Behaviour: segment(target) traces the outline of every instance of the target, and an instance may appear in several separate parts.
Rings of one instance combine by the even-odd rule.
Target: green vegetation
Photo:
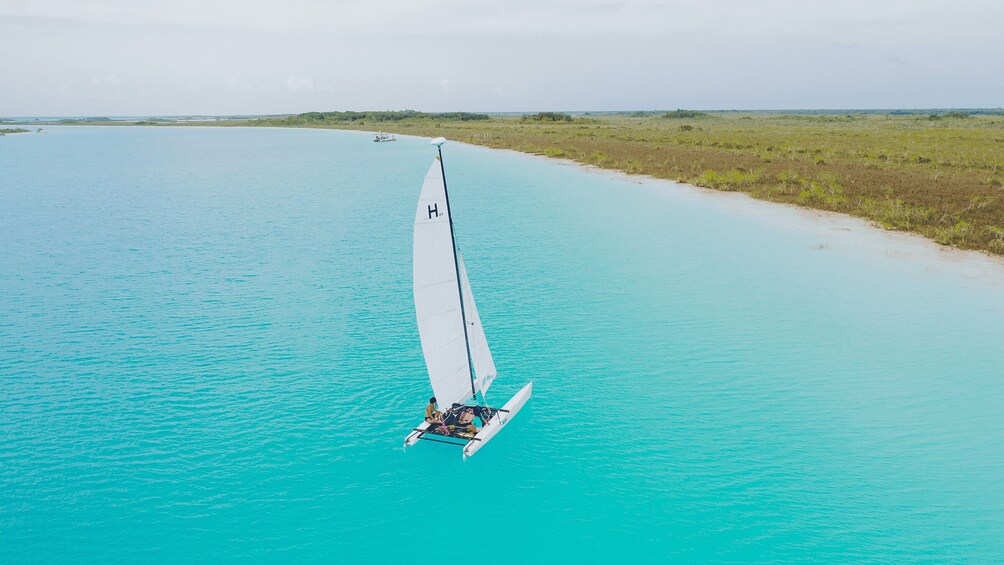
[[[111,123],[114,121],[107,117],[89,117],[85,118],[68,118],[59,120],[53,123],[64,125],[89,124],[106,124]]]
[[[311,112],[290,116],[258,118],[252,121],[254,125],[283,126],[314,126],[331,127],[349,124],[356,124],[363,125],[368,122],[380,123],[424,120],[471,121],[487,120],[491,118],[486,114],[460,112],[440,113],[426,113],[409,110],[404,111],[344,112]]]
[[[572,118],[569,114],[550,112],[541,112],[536,114],[524,116],[520,119],[523,122],[535,121],[540,122],[571,122]]]
[[[925,222],[929,221],[935,212],[933,208],[922,206],[913,206],[905,203],[901,200],[890,196],[883,199],[877,200],[869,198],[863,198],[859,206],[862,215],[877,222],[887,229],[895,229],[910,230],[917,226],[923,226]]]
[[[971,114],[963,112],[955,111],[948,112],[937,114],[932,114],[927,118],[931,120],[952,119],[963,119],[970,118]]]
[[[696,184],[707,187],[725,191],[739,191],[752,188],[762,176],[762,170],[757,170],[741,171],[737,169],[724,172],[720,172],[709,169],[702,172],[702,174],[691,181]]]
[[[671,119],[690,119],[708,117],[707,113],[689,110],[677,109],[677,110],[666,113],[661,117]]]
[[[0,134],[6,135],[7,134],[25,133],[29,133],[29,130],[20,128],[0,128]]]

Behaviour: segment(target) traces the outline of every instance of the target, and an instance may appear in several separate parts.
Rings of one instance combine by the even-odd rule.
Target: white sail
[[[414,225],[414,256],[413,273],[414,295],[418,327],[429,376],[435,396],[441,409],[445,409],[455,402],[462,403],[473,396],[457,275],[455,253],[447,207],[445,186],[440,163],[437,158],[426,175],[419,200]]]
[[[496,375],[496,370],[475,303],[473,294],[461,253],[458,258],[462,292],[471,358],[476,378],[475,383],[477,390],[484,395],[488,389]]]

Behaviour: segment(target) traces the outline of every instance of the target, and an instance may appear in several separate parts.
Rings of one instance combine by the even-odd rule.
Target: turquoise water
[[[412,563],[438,556],[596,562],[601,560],[826,561],[1001,560],[1004,547],[1004,278],[976,278],[847,246],[827,247],[810,231],[724,206],[716,197],[632,182],[539,160],[455,144],[444,147],[457,232],[500,375],[488,398],[500,404],[531,379],[535,396],[498,438],[465,463],[456,448],[427,443],[402,451],[401,440],[420,417],[429,393],[411,299],[411,232],[415,201],[434,149],[415,138],[375,145],[362,133],[261,129],[73,127],[0,141],[0,562],[369,560]]]

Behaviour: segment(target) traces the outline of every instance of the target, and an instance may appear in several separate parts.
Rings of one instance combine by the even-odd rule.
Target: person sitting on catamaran
[[[457,427],[463,429],[468,433],[473,434],[477,434],[479,430],[473,423],[474,417],[474,413],[473,408],[467,407],[457,416]]]
[[[426,422],[429,426],[429,431],[446,436],[450,436],[450,429],[446,427],[446,422],[443,421],[443,413],[436,408],[436,395],[429,399],[429,404],[426,408]]]
[[[435,427],[443,427],[444,425],[443,415],[436,407],[436,397],[431,397],[425,412],[425,419],[426,423],[431,424]]]

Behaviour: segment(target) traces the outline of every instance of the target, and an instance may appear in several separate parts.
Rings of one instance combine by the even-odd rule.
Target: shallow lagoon
[[[605,558],[742,560],[993,559],[1004,555],[1004,270],[971,257],[948,260],[905,241],[902,254],[886,234],[859,229],[849,238],[839,222],[661,183],[641,183],[521,156],[455,144],[444,147],[458,236],[500,375],[489,398],[499,404],[531,378],[536,396],[499,437],[465,464],[456,448],[427,443],[403,452],[399,445],[429,396],[411,299],[411,224],[418,190],[434,150],[420,139],[375,144],[363,133],[276,129],[68,127],[0,140],[0,540],[0,562],[369,558],[382,562],[464,551],[480,556],[593,561]]]

